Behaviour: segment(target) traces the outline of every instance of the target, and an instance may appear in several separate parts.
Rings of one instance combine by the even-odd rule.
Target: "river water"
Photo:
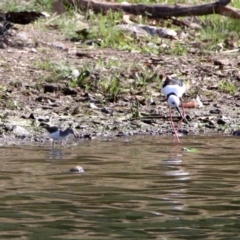
[[[0,148],[1,157],[0,166],[0,239],[138,239],[236,239],[240,239],[240,150],[239,145],[240,139],[235,137],[190,136],[181,138],[181,144],[173,144],[171,137],[136,137],[87,141],[65,146],[27,146],[5,147]],[[84,168],[84,174],[72,173],[67,170],[78,165]],[[181,150],[185,148],[192,148],[196,151],[189,152]]]

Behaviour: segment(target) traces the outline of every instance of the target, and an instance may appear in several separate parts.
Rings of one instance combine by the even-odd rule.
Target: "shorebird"
[[[63,143],[62,141],[66,139],[70,134],[74,135],[75,138],[77,138],[77,137],[74,132],[71,128],[67,128],[67,129],[63,131],[58,128],[59,127],[44,126],[44,127],[47,131],[50,138],[53,139],[53,144],[53,146],[55,142],[54,141],[61,140],[62,145]]]
[[[170,117],[171,126],[174,132],[174,141],[176,138],[178,142],[180,142],[177,134],[177,130],[175,129],[172,117],[171,109],[174,108],[178,111],[181,117],[181,119],[178,125],[178,129],[179,128],[182,122],[185,117],[185,111],[182,104],[182,97],[185,92],[186,88],[183,82],[180,80],[176,78],[171,78],[167,77],[163,84],[162,88],[162,92],[165,96],[167,98],[167,102],[169,107],[169,111]],[[182,114],[181,112],[179,108],[179,107],[181,103],[182,109]]]

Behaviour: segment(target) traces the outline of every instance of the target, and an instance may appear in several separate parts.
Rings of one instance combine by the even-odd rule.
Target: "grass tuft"
[[[236,91],[237,90],[235,85],[232,83],[226,80],[222,80],[224,81],[220,81],[218,84],[218,90],[225,93],[234,94]]]

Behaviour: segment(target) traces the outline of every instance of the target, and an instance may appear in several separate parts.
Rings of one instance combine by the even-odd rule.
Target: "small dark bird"
[[[174,141],[176,138],[178,142],[180,142],[177,134],[177,130],[175,129],[172,117],[171,109],[174,108],[178,111],[181,117],[181,119],[178,125],[180,126],[182,122],[185,117],[185,111],[182,105],[182,114],[181,112],[179,108],[179,107],[182,102],[182,97],[185,92],[186,88],[184,84],[181,80],[175,78],[171,78],[167,77],[163,84],[162,88],[162,92],[165,96],[167,98],[167,102],[169,107],[169,111],[170,115],[171,125],[174,132]]]
[[[47,131],[50,138],[53,139],[53,143],[54,145],[54,141],[60,140],[62,141],[66,139],[70,134],[74,135],[75,138],[77,138],[77,137],[74,132],[71,128],[67,128],[67,129],[63,131],[61,130],[57,127],[44,126],[44,127]]]

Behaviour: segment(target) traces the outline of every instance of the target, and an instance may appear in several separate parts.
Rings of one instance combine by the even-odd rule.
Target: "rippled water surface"
[[[180,145],[174,145],[169,138],[157,137],[120,138],[112,141],[96,141],[82,142],[77,145],[70,145],[66,147],[30,146],[0,148],[1,157],[0,166],[0,239],[147,239],[240,239],[240,150],[239,146],[240,138],[228,137],[183,137]],[[69,173],[68,169],[78,165],[83,166],[85,174]],[[183,147],[196,149],[196,152],[182,152]]]

